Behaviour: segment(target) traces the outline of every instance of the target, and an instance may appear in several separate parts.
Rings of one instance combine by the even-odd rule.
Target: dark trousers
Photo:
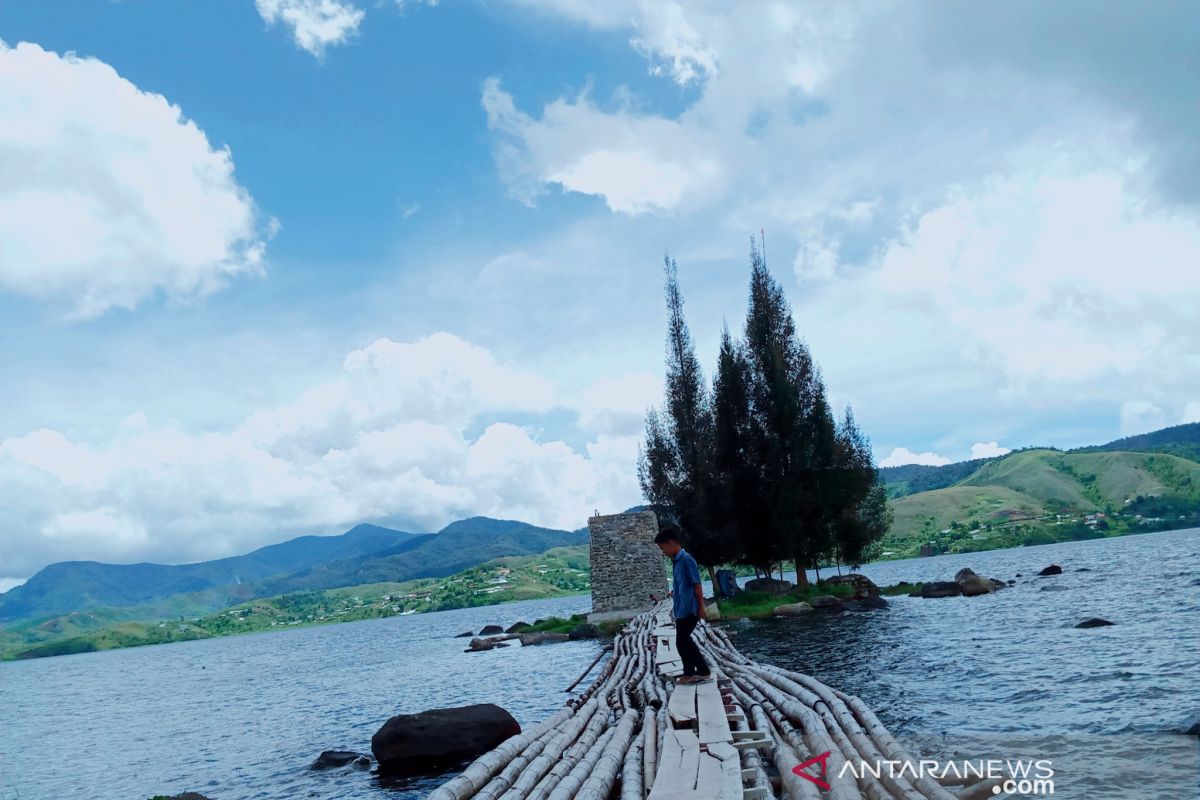
[[[676,647],[681,659],[683,670],[685,676],[706,676],[710,674],[709,668],[698,647],[692,637],[692,633],[698,623],[698,618],[695,614],[676,619]]]

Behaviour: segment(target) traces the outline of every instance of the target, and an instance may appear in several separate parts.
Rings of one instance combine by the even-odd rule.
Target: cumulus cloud
[[[913,452],[903,447],[897,447],[892,450],[891,454],[877,463],[882,467],[891,467],[911,464],[933,466],[940,466],[952,463],[950,459],[929,451],[918,453]]]
[[[639,501],[634,465],[639,432],[623,416],[632,406],[627,397],[645,391],[645,376],[602,382],[580,399],[569,397],[543,377],[497,360],[488,350],[443,332],[410,343],[382,339],[347,355],[339,372],[283,405],[258,411],[230,431],[195,433],[133,413],[105,435],[87,438],[41,429],[0,441],[0,558],[9,579],[23,578],[49,561],[71,558],[180,561],[226,555],[307,531],[329,532],[362,520],[400,516],[421,530],[435,530],[455,519],[480,513],[571,530],[581,525],[593,509],[620,510]],[[509,420],[558,408],[576,409],[587,445],[576,449]]]
[[[974,459],[989,458],[1006,455],[1011,452],[1010,448],[1001,446],[995,441],[989,442],[976,442],[971,447],[969,459]]]
[[[326,47],[345,43],[355,35],[365,15],[364,11],[353,4],[342,0],[255,0],[256,7],[261,17],[269,24],[281,23],[292,29],[293,38],[298,46],[319,58],[324,55]]]
[[[92,318],[114,308],[131,309],[158,292],[176,299],[202,297],[219,289],[234,277],[261,273],[266,235],[258,223],[252,198],[236,181],[230,150],[213,147],[201,129],[161,95],[142,91],[100,60],[52,53],[27,42],[12,47],[0,42],[0,175],[0,290],[41,298],[64,298],[72,304],[74,318]]]

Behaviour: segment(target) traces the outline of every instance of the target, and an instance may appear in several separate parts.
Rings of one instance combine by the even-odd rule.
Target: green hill
[[[1078,451],[1065,452],[1049,449],[1030,449],[987,461],[952,486],[901,496],[890,502],[896,518],[884,544],[886,552],[896,557],[944,552],[968,551],[1139,532],[1200,524],[1200,463],[1162,452]]]
[[[101,608],[0,628],[0,660],[37,658],[311,625],[326,624],[558,596],[589,591],[590,581],[587,546],[558,547],[535,555],[500,557],[452,575],[399,582],[384,582],[322,590],[303,591],[253,600],[202,616],[164,620],[134,620],[128,608]]]

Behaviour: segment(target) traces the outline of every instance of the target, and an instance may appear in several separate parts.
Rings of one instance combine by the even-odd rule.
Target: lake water
[[[1200,708],[1200,531],[1186,531],[868,565],[862,571],[878,583],[948,579],[963,565],[1004,580],[1023,574],[1014,588],[980,598],[897,598],[883,611],[728,625],[740,649],[751,657],[805,672],[864,699],[901,740],[923,753],[970,757],[1048,754],[1077,766],[1062,771],[1055,796],[1200,797],[1200,771],[1193,739],[1162,733],[1184,727]],[[369,751],[370,736],[392,714],[442,706],[496,701],[527,725],[561,707],[565,689],[602,646],[588,641],[465,655],[461,630],[589,610],[590,598],[580,596],[271,633],[0,664],[0,800],[62,800],[66,798],[144,800],[154,794],[198,790],[218,800],[253,798],[417,798],[446,777],[386,785],[372,772],[309,772],[306,765],[325,748]],[[1105,616],[1114,626],[1080,631],[1071,626],[1087,616]],[[1064,566],[1064,575],[1033,579],[1034,573],[1052,562]],[[1127,781],[1118,794],[1108,795],[1114,769]],[[1097,752],[1106,753],[1107,763],[1095,766]]]

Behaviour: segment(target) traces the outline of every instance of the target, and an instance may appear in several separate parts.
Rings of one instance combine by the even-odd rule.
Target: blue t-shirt
[[[698,615],[697,600],[695,592],[695,585],[702,582],[696,560],[685,550],[681,549],[673,559],[673,615],[677,619],[692,615]]]

